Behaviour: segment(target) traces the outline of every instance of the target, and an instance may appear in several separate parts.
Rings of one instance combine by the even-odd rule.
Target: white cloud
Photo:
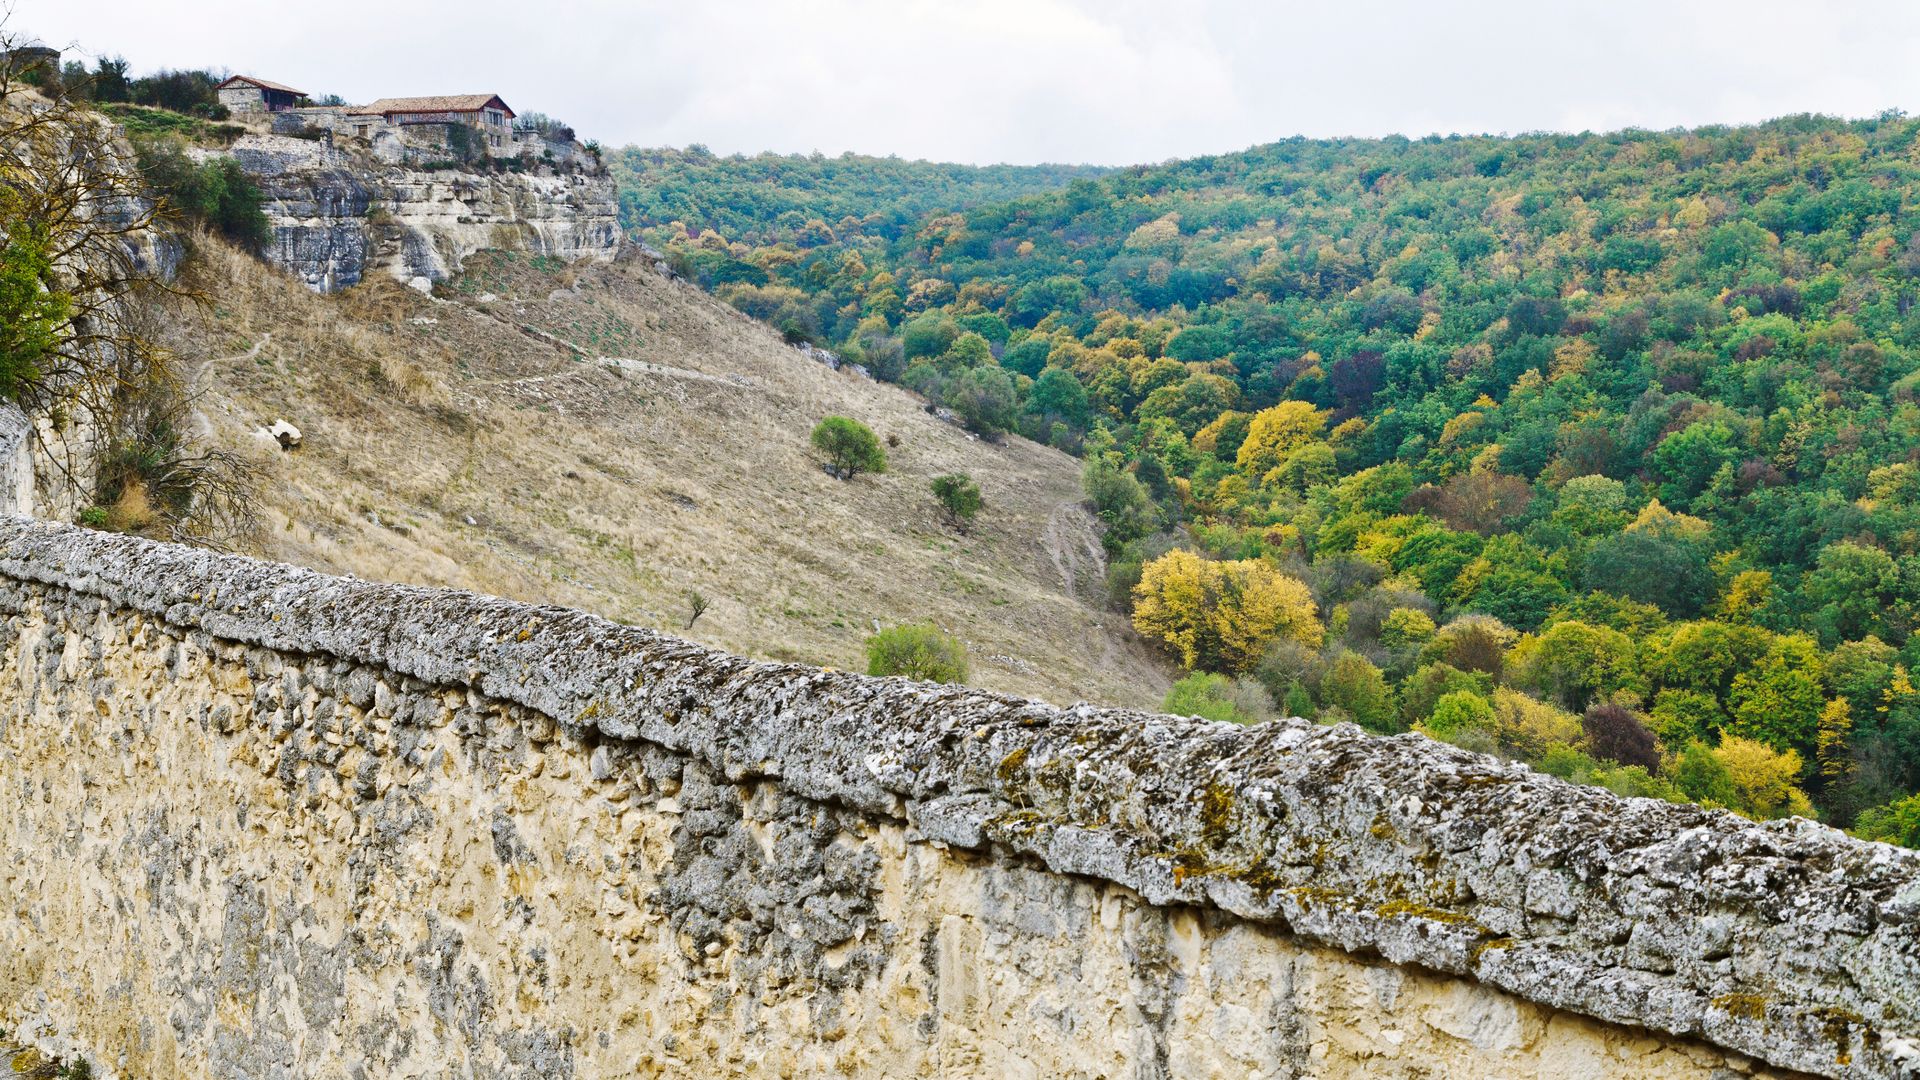
[[[1299,133],[1313,135],[1594,129],[1751,121],[1802,110],[1861,115],[1920,101],[1920,7],[1898,0],[1811,5],[1770,0],[1622,0],[1605,6],[1532,0],[1290,2],[1286,0],[945,0],[734,0],[719,2],[397,3],[335,0],[324,21],[279,17],[256,3],[18,0],[10,28],[129,57],[136,66],[225,66],[356,99],[407,93],[498,91],[519,108],[557,114],[607,144],[706,144],[721,152],[843,150],[978,162],[1059,160],[1127,163],[1230,150]]]

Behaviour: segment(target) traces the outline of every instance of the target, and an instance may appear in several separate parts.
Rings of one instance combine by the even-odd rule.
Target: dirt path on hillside
[[[1104,589],[1106,566],[1104,552],[1081,503],[1077,501],[1063,501],[1053,508],[1043,535],[1044,547],[1066,593],[1097,600]],[[1082,591],[1083,582],[1087,591]]]
[[[211,388],[211,379],[217,367],[240,361],[252,362],[272,340],[272,332],[265,332],[244,352],[212,359],[207,361],[194,370],[188,382],[188,404],[194,425],[194,436],[211,446],[218,442],[217,432],[211,420],[200,406]]]

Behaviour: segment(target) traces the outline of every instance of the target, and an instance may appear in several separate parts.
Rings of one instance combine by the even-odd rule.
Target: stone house
[[[494,93],[380,99],[365,105],[306,105],[254,116],[268,119],[273,133],[327,141],[341,138],[365,148],[377,161],[412,166],[441,167],[488,158],[495,160],[517,158],[530,167],[544,166],[567,170],[584,167],[585,148],[575,141],[570,127],[547,124],[520,125],[515,111]],[[598,169],[597,158],[589,168]]]
[[[514,139],[511,122],[516,114],[498,95],[471,94],[380,99],[367,105],[347,110],[342,117],[343,125],[354,136],[372,139],[384,127],[400,128],[411,142],[432,142],[451,146],[460,136],[453,129],[464,127],[488,154],[504,154]]]
[[[215,88],[219,102],[233,114],[282,112],[294,108],[299,101],[307,97],[305,92],[280,84],[250,76],[236,75],[225,80]]]

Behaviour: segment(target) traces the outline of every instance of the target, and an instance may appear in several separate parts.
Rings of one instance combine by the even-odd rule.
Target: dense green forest
[[[925,216],[1052,191],[1075,179],[1095,178],[1109,171],[1091,166],[971,166],[845,154],[837,157],[770,154],[720,157],[697,145],[686,149],[624,149],[608,164],[620,183],[620,203],[627,221],[662,226],[678,221],[683,232],[663,235],[662,240],[699,239],[703,232],[750,245],[807,248],[894,241],[918,227]],[[731,269],[717,264],[708,283],[727,280]]]
[[[933,206],[900,165],[640,152],[625,157],[629,220],[684,272],[740,307],[938,399],[984,435],[1013,430],[1084,456],[1089,497],[1107,523],[1113,600],[1190,669],[1168,706],[1233,719],[1283,712],[1432,735],[1616,790],[1721,805],[1758,817],[1808,813],[1872,836],[1920,844],[1920,635],[1920,206],[1920,121],[1894,113],[1858,122],[1800,115],[1754,126],[1667,132],[1282,142],[1236,153],[1081,177],[1058,170],[1021,179],[1053,189]],[[951,193],[971,199],[1006,181],[940,174]]]

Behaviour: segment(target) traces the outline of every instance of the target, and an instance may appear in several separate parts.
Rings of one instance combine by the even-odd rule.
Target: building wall
[[[1781,1075],[1743,1052],[1833,1076],[1893,1076],[1911,1068],[1911,857],[1882,846],[1778,833],[1761,863],[1737,856],[1743,826],[1535,779],[1523,804],[1590,809],[1594,847],[1530,889],[1542,925],[1488,937],[1499,890],[1463,895],[1493,867],[1541,859],[1560,838],[1542,832],[1523,855],[1472,801],[1501,771],[1460,752],[1288,723],[1252,729],[1083,709],[1070,713],[973,692],[746,662],[577,614],[437,591],[351,582],[234,558],[17,520],[0,522],[0,889],[0,1022],[51,1051],[89,1055],[103,1075],[184,1076],[1701,1077]],[[1716,897],[1731,951],[1762,922],[1807,937],[1827,896],[1883,896],[1871,949],[1849,951],[1833,929],[1810,942],[1834,967],[1776,953],[1766,977],[1707,1006],[1727,1018],[1687,1026],[1683,962],[1658,979],[1583,941],[1603,889],[1624,943],[1698,924],[1685,878]],[[1454,880],[1455,897],[1374,903],[1369,844]],[[1477,842],[1446,844],[1417,824],[1421,810],[1452,801],[1478,826]],[[1317,848],[1293,863],[1280,833],[1257,829],[1280,806]],[[1777,907],[1754,908],[1739,879],[1765,865]],[[1238,869],[1249,842],[1270,858],[1257,876]],[[1247,890],[1255,881],[1292,902],[1265,909]],[[1660,873],[1684,880],[1673,897],[1647,892]],[[1787,867],[1839,875],[1812,890]],[[1558,989],[1501,973],[1532,966]],[[1629,873],[1626,851],[1663,856]]]
[[[257,88],[248,86],[237,86],[217,91],[219,103],[234,113],[256,113],[266,111],[265,94]]]

